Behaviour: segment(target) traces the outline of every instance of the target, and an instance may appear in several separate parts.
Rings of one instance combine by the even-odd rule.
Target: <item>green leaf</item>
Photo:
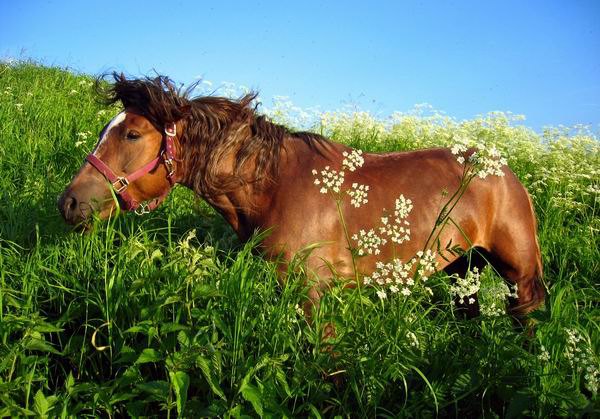
[[[220,388],[218,384],[215,380],[213,376],[211,367],[208,360],[201,356],[196,357],[196,363],[201,370],[212,391],[221,398],[225,401],[225,396],[223,392]]]
[[[258,415],[262,417],[263,415],[262,394],[260,390],[255,386],[251,384],[247,383],[243,383],[240,389],[243,398],[247,401],[251,403],[254,409]]]
[[[38,320],[37,320],[35,326],[34,324],[33,330],[37,331],[41,333],[55,333],[62,332],[64,329],[57,327],[40,319]]]
[[[125,330],[125,333],[142,333],[146,335],[150,334],[149,333],[149,330],[153,324],[149,321],[143,321]]]
[[[277,368],[276,366],[276,374],[275,372],[276,379],[279,384],[284,390],[287,396],[290,397],[292,396],[291,391],[287,382],[286,377],[286,376],[283,370],[278,366]]]
[[[34,350],[44,352],[49,352],[54,354],[61,355],[62,353],[46,342],[43,336],[38,332],[31,332],[31,336],[27,339],[23,349],[30,350]]]
[[[187,398],[187,394],[190,380],[188,374],[182,371],[175,372],[170,372],[171,381],[175,390],[177,406],[178,413],[180,417],[182,416],[184,411]]]
[[[156,381],[153,381],[145,383],[137,384],[136,386],[138,389],[151,394],[157,397],[162,400],[166,400],[169,394],[170,386],[168,382],[160,380]]]
[[[223,295],[217,288],[211,285],[207,284],[202,284],[194,287],[193,294],[193,299],[199,298],[222,297]]]
[[[140,364],[159,361],[163,359],[160,353],[154,349],[150,348],[145,348],[142,352],[138,358],[135,363]]]
[[[311,403],[310,404],[309,402],[308,407],[312,414],[315,419],[321,419],[321,415],[317,408]]]
[[[73,388],[75,384],[75,381],[73,376],[71,372],[70,371],[66,381],[65,382],[65,387],[67,391],[67,392],[70,396],[72,393]]]
[[[166,323],[162,324],[160,329],[163,334],[183,330],[187,330],[190,328],[189,327],[183,324],[177,323]]]
[[[51,408],[54,401],[56,401],[56,398],[51,399],[45,397],[41,389],[37,391],[34,397],[34,410],[39,416],[44,417],[48,417],[48,413]]]
[[[161,305],[161,307],[166,305],[175,303],[180,302],[181,302],[181,297],[177,295],[172,295],[165,299],[165,300]]]

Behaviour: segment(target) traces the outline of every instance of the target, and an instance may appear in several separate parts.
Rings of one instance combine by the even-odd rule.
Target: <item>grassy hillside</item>
[[[498,113],[462,123],[439,115],[399,115],[382,122],[366,114],[325,114],[316,130],[365,151],[403,150],[450,144],[455,137],[470,137],[496,145],[531,193],[539,219],[539,232],[549,293],[545,307],[532,316],[538,322],[534,338],[514,328],[506,315],[465,319],[453,311],[447,278],[438,273],[429,282],[435,296],[379,299],[372,288],[350,290],[337,287],[325,298],[313,324],[307,324],[300,309],[305,297],[300,270],[291,271],[286,286],[278,286],[274,266],[237,241],[222,219],[189,192],[179,187],[158,211],[141,217],[129,214],[95,226],[88,235],[70,232],[56,211],[56,199],[78,169],[102,127],[117,111],[96,104],[89,77],[54,68],[24,63],[0,66],[0,414],[6,416],[34,414],[54,416],[113,416],[117,415],[256,416],[477,416],[494,417],[599,415],[600,347],[600,254],[599,250],[600,162],[598,139],[583,129],[549,129],[541,136],[515,123],[513,116]],[[333,322],[339,335],[331,342],[335,356],[321,342],[319,329],[324,322]],[[491,288],[499,279],[486,271],[481,286]]]

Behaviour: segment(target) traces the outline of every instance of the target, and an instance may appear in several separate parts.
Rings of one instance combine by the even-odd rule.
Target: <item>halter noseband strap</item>
[[[106,178],[110,183],[115,193],[120,196],[124,204],[124,209],[129,210],[135,210],[139,213],[144,213],[154,210],[166,197],[176,182],[174,166],[175,154],[174,139],[177,133],[175,123],[165,125],[164,131],[165,135],[163,139],[164,145],[161,149],[161,153],[154,159],[128,175],[124,176],[117,176],[109,166],[93,154],[89,154],[85,159]],[[131,196],[127,190],[129,184],[142,177],[155,169],[160,164],[161,159],[167,169],[167,176],[171,186],[158,197],[147,203],[143,204],[137,201]],[[137,211],[141,208],[141,212]]]

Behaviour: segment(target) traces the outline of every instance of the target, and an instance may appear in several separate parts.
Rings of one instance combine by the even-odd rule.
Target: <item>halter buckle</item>
[[[166,125],[164,131],[167,136],[171,137],[175,137],[177,133],[176,124],[172,124],[171,126]]]
[[[129,181],[124,177],[119,177],[116,181],[112,183],[112,187],[114,188],[116,193],[119,194],[126,190],[129,184]]]

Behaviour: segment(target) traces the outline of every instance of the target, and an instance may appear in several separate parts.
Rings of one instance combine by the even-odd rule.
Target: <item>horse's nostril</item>
[[[59,198],[58,205],[60,211],[66,221],[70,221],[77,213],[76,209],[77,211],[79,204],[77,199],[72,193],[68,192],[68,193],[64,194]]]
[[[68,210],[73,211],[77,209],[78,204],[77,199],[73,196],[69,196],[66,200],[65,205]]]

